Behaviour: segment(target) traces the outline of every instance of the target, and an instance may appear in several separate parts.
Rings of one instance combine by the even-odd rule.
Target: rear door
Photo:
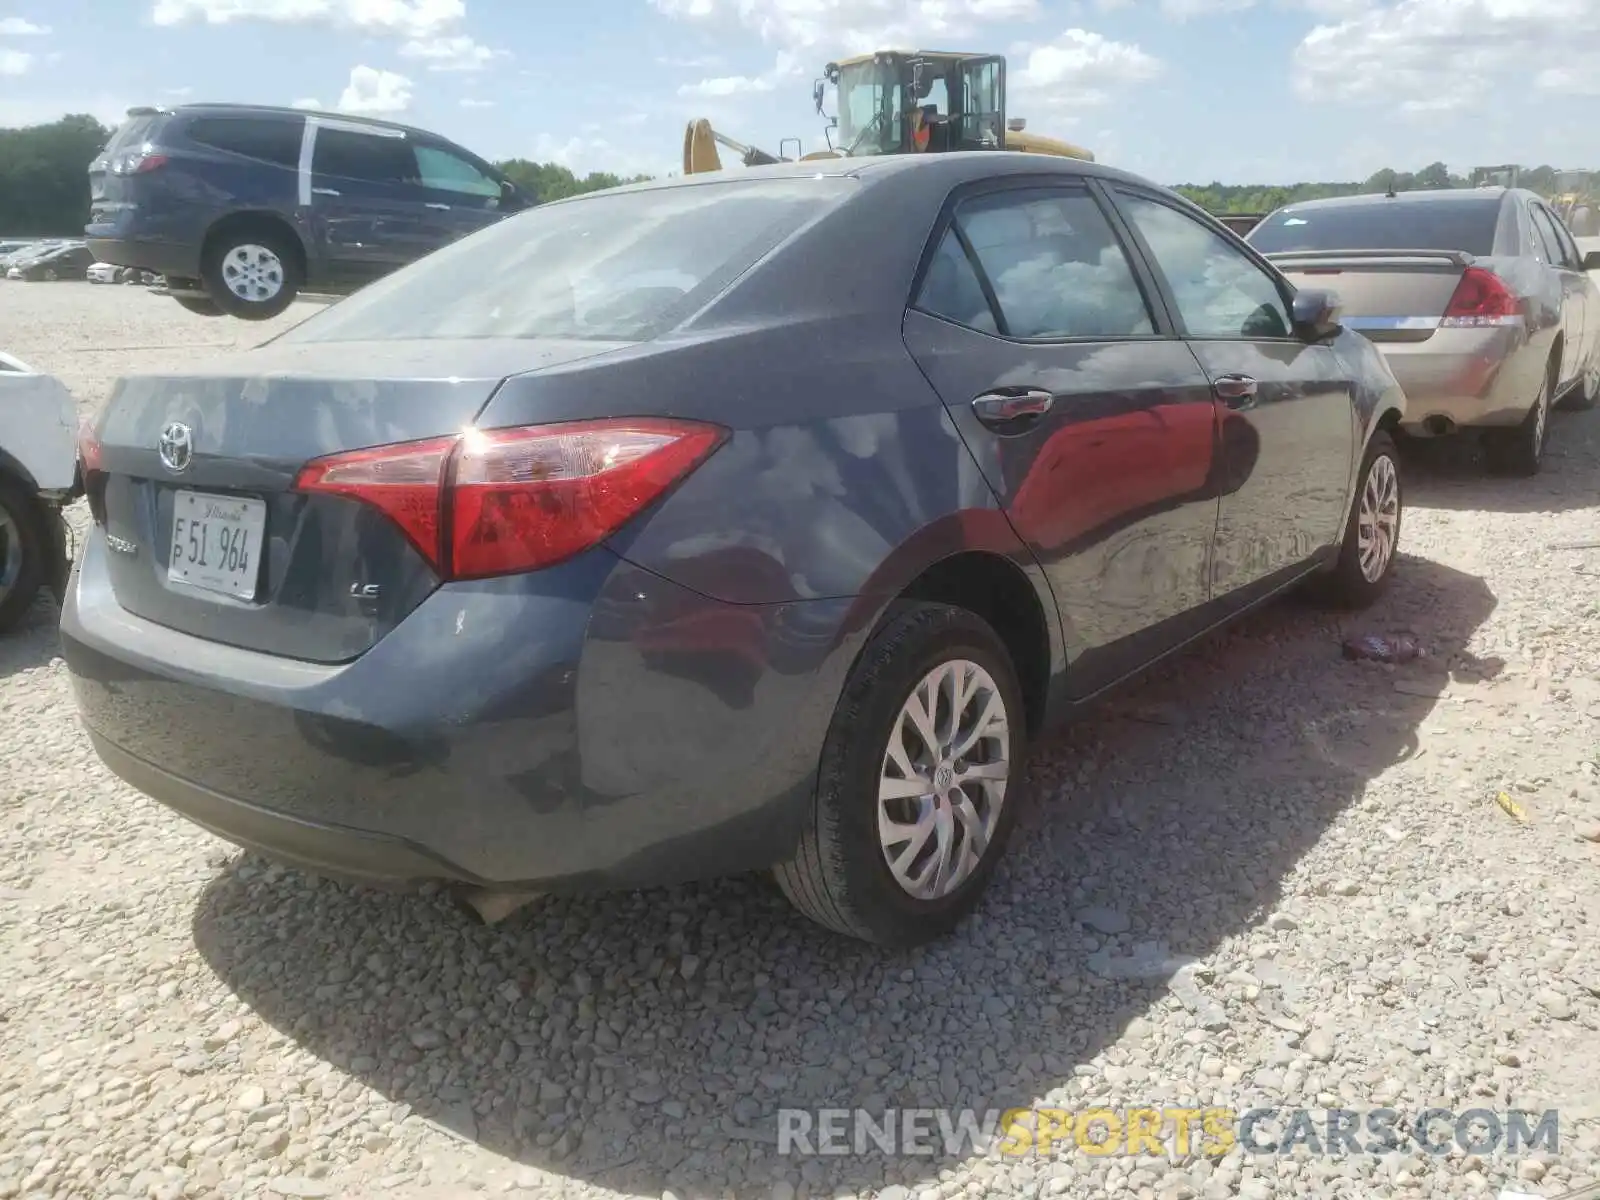
[[[410,263],[452,240],[453,231],[446,204],[428,208],[429,198],[418,178],[414,151],[404,132],[318,118],[311,119],[310,173],[302,172],[302,204],[308,209],[316,248],[330,275],[357,280],[373,279]]]
[[[418,177],[425,195],[424,202],[430,211],[439,213],[447,219],[452,239],[472,233],[500,219],[505,192],[500,180],[458,150],[440,142],[422,140],[413,143]]]
[[[1586,321],[1590,319],[1587,308],[1591,284],[1581,266],[1581,257],[1570,237],[1563,238],[1561,224],[1542,203],[1530,202],[1528,208],[1535,234],[1535,252],[1547,269],[1558,278],[1562,296],[1563,350],[1558,393],[1577,384],[1587,363],[1586,348]]]
[[[1071,687],[1077,697],[1096,692],[1194,632],[1209,594],[1209,562],[1217,515],[1215,480],[1216,410],[1208,379],[1150,302],[1150,281],[1119,241],[1102,203],[1086,185],[995,185],[958,194],[923,272],[903,329],[909,350],[940,395],[1016,530],[1037,556],[1051,583],[1074,654]]]
[[[1331,347],[1307,343],[1293,333],[1289,288],[1233,238],[1157,193],[1121,184],[1112,190],[1116,204],[1154,268],[1158,284],[1221,403],[1221,443],[1229,474],[1221,501],[1212,564],[1212,594],[1220,598],[1255,587],[1269,588],[1340,537],[1345,519],[1356,434],[1353,385]]]

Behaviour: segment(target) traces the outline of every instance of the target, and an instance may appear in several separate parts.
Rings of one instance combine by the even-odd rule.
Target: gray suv
[[[260,320],[282,313],[302,289],[346,293],[537,201],[486,162],[454,144],[424,131],[384,121],[264,106],[196,104],[170,108],[136,107],[89,169],[92,207],[85,237],[96,260],[165,275],[170,293],[190,311]]]

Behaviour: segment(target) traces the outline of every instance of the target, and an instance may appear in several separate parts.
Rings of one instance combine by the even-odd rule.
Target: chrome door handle
[[[436,202],[427,202],[425,206],[430,209],[445,211],[449,211],[451,206],[447,204]]]
[[[323,187],[314,187],[311,191],[315,194],[331,196],[339,196],[343,193],[335,189]]]
[[[1258,395],[1258,383],[1254,378],[1241,374],[1227,374],[1218,377],[1214,382],[1213,389],[1217,397],[1233,409],[1242,409],[1250,407],[1255,403]]]
[[[1053,405],[1054,395],[1046,389],[998,389],[979,396],[971,402],[975,414],[980,422],[990,427],[1016,426],[1034,419],[1048,412]]]

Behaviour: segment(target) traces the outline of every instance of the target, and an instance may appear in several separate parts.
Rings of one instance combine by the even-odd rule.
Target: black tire
[[[0,634],[8,632],[30,608],[38,591],[45,581],[48,556],[48,535],[41,505],[16,479],[6,476],[0,477],[0,546]],[[5,581],[14,548],[20,552],[15,578],[7,585]],[[12,530],[16,536],[15,548],[11,543]]]
[[[776,881],[789,900],[805,915],[829,929],[882,946],[904,948],[929,941],[948,933],[975,907],[1002,855],[1023,796],[1027,729],[1021,690],[1010,657],[997,635],[985,622],[966,610],[938,604],[917,603],[898,606],[861,652],[838,704],[822,750],[813,809],[793,859],[773,869]],[[987,670],[1006,709],[1009,772],[994,831],[971,874],[949,894],[930,900],[914,897],[897,883],[888,866],[878,833],[878,788],[887,748],[904,704],[918,684],[940,664],[958,659],[969,661]]]
[[[1389,586],[1398,552],[1403,523],[1404,492],[1400,458],[1394,440],[1387,431],[1379,430],[1373,434],[1363,459],[1337,560],[1332,571],[1318,580],[1317,598],[1332,606],[1352,610],[1366,608],[1375,602]],[[1370,579],[1362,563],[1360,546],[1363,502],[1376,471],[1381,471],[1379,459],[1387,460],[1393,470],[1394,490],[1394,527],[1389,552],[1377,577]]]
[[[1513,429],[1493,429],[1485,433],[1483,444],[1489,469],[1499,474],[1532,478],[1540,471],[1548,438],[1548,426],[1551,407],[1550,398],[1557,369],[1556,362],[1552,360],[1541,383],[1539,393],[1523,422]]]
[[[280,314],[296,299],[303,281],[298,248],[289,235],[269,226],[243,225],[211,239],[202,264],[202,283],[207,294],[223,313],[246,320],[268,320]],[[230,256],[241,247],[264,247],[277,259],[277,266],[263,277],[268,280],[279,280],[278,290],[268,298],[253,300],[235,293],[228,285],[225,272],[231,270]]]
[[[215,317],[223,315],[222,311],[213,300],[208,297],[184,296],[174,296],[176,303],[187,311],[202,316]]]

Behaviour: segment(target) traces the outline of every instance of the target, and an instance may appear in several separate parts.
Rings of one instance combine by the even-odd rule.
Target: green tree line
[[[88,165],[108,143],[113,131],[90,115],[72,114],[52,123],[19,128],[0,128],[0,236],[81,236],[89,214]],[[644,179],[600,171],[580,177],[563,165],[515,158],[495,164],[506,176],[544,202]]]
[[[1176,189],[1209,211],[1219,214],[1267,213],[1285,204],[1329,197],[1377,192],[1472,187],[1472,178],[1452,173],[1444,163],[1436,162],[1414,172],[1386,168],[1359,182],[1307,182],[1278,186],[1224,184],[1217,182],[1205,185],[1181,184]],[[1546,165],[1519,170],[1518,185],[1549,196],[1562,190],[1557,168]]]

